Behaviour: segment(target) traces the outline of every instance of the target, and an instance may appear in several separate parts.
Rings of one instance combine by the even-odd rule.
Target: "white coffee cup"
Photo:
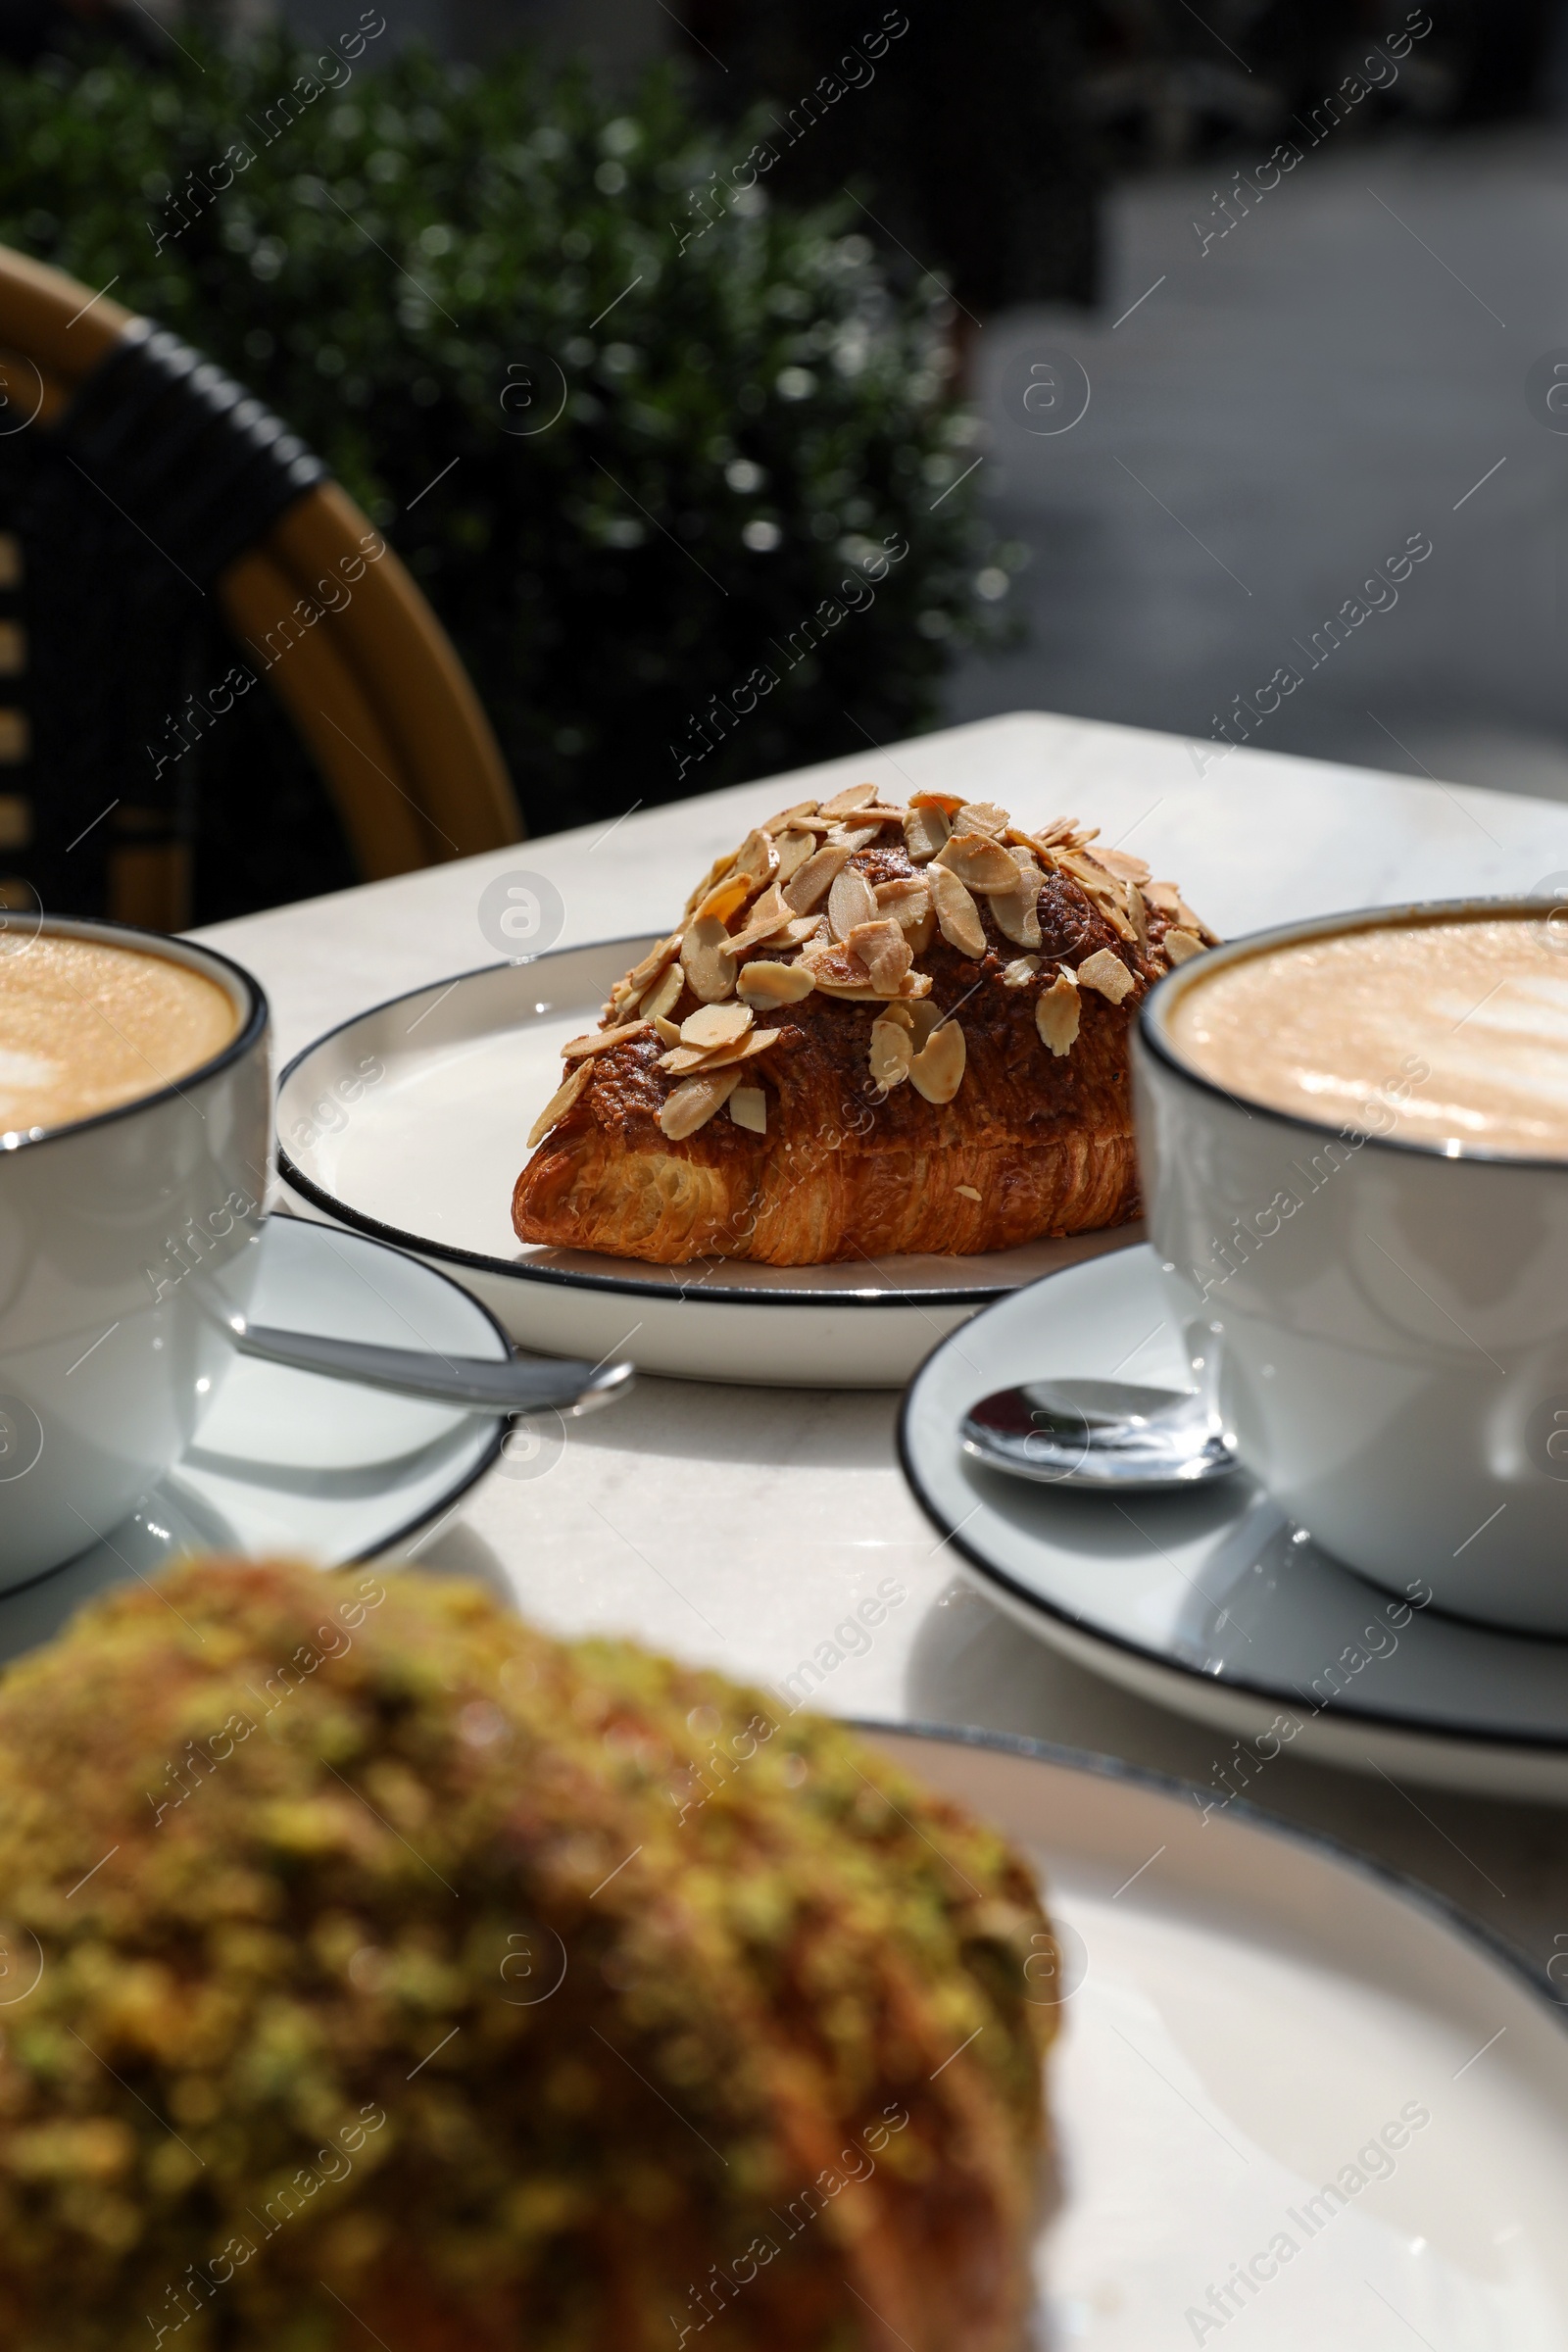
[[[27,955],[39,933],[150,952],[195,971],[225,993],[236,1017],[230,1042],[189,1074],[118,1107],[45,1132],[0,1136],[0,1589],[8,1589],[81,1552],[115,1526],[186,1449],[234,1354],[230,1318],[248,1306],[266,1200],[271,1124],[269,1011],[261,987],[237,965],[207,949],[104,921],[10,916],[0,930],[0,955]]]
[[[1137,1130],[1150,1228],[1176,1316],[1206,1375],[1218,1354],[1218,1408],[1248,1467],[1286,1512],[1335,1557],[1402,1596],[1419,1578],[1444,1609],[1497,1624],[1568,1634],[1568,1165],[1378,1133],[1377,1099],[1356,1128],[1319,1124],[1229,1093],[1184,1060],[1172,1042],[1170,1019],[1187,992],[1219,967],[1257,951],[1414,919],[1547,914],[1532,901],[1471,901],[1325,917],[1234,942],[1182,965],[1152,992],[1141,1010],[1133,1055]],[[1388,1129],[1395,1127],[1399,1072],[1389,1073]]]

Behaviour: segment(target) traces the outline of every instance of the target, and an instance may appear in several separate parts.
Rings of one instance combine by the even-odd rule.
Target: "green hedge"
[[[667,73],[611,104],[577,72],[550,74],[520,55],[480,73],[391,50],[372,10],[336,49],[305,54],[272,41],[231,55],[189,34],[164,74],[114,58],[0,74],[0,236],[170,324],[261,393],[316,447],[389,534],[453,633],[497,725],[532,827],[542,831],[891,738],[932,721],[941,674],[955,648],[1002,633],[1013,549],[990,545],[973,509],[976,425],[945,389],[942,288],[893,280],[844,205],[795,214],[747,181],[748,134],[716,147]]]

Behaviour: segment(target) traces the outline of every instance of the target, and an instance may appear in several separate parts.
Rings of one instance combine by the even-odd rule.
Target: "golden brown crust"
[[[917,1252],[973,1253],[1121,1223],[1140,1210],[1127,1062],[1130,1021],[1147,990],[1167,967],[1161,945],[1170,929],[1197,924],[1171,886],[1153,885],[1147,903],[1136,888],[1140,861],[1122,857],[1102,867],[1077,833],[1055,852],[1032,843],[1044,868],[1035,899],[1040,946],[1024,950],[1004,932],[994,901],[977,887],[972,898],[986,945],[978,958],[951,943],[933,923],[913,961],[930,995],[908,1001],[913,1017],[952,1016],[962,1033],[962,1078],[951,1102],[929,1101],[914,1083],[878,1084],[870,1074],[871,1027],[889,1004],[823,994],[757,1008],[754,1031],[778,1030],[778,1042],[743,1065],[743,1083],[765,1088],[765,1134],[750,1132],[722,1107],[676,1141],[660,1118],[686,1070],[663,1067],[669,1040],[650,1027],[592,1056],[588,1078],[518,1177],[513,1223],[520,1240],[672,1264],[719,1255],[791,1266]],[[1112,956],[1128,976],[1120,1004],[1087,980],[1077,987],[1077,1032],[1065,1054],[1053,1052],[1036,1020],[1040,996],[1087,965],[1121,986],[1094,957]],[[910,858],[901,829],[886,824],[847,864],[874,887],[930,873]],[[827,952],[827,938],[809,944],[755,945],[738,961],[797,962]],[[621,986],[606,1010],[606,1028],[634,1017],[641,992]],[[735,862],[718,860],[687,907],[687,922]],[[665,1017],[677,1026],[700,1007],[686,981]],[[742,907],[728,915],[728,934],[739,937],[753,918]]]

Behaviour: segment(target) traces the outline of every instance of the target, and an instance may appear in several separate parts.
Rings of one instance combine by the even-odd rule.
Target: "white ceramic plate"
[[[447,1406],[240,1357],[228,1373],[187,1455],[122,1523],[70,1564],[0,1597],[0,1662],[48,1639],[88,1596],[132,1575],[150,1577],[190,1551],[257,1557],[279,1553],[330,1566],[415,1548],[499,1453],[508,1416]],[[416,1261],[367,1240],[288,1217],[271,1217],[257,1240],[262,1259],[250,1312],[258,1324],[455,1354],[505,1359],[508,1343],[492,1318],[467,1293]]]
[[[1204,1823],[1182,1785],[1023,1742],[873,1732],[879,1745],[917,1776],[994,1821],[1040,1862],[1051,1906],[1066,1928],[1061,2034],[1047,2077],[1062,2154],[1062,2201],[1040,2241],[1036,2352],[1174,2352],[1194,2344],[1277,2352],[1562,2352],[1568,2345],[1568,2243],[1561,2227],[1562,2181],[1568,2178],[1568,2032],[1547,1988],[1429,1897],[1327,1845],[1237,1808]]]
[[[1255,1761],[1239,1766],[1241,1782],[1283,1748],[1346,1767],[1404,1774],[1479,1792],[1559,1800],[1568,1795],[1568,1642],[1477,1627],[1427,1607],[1407,1608],[1317,1549],[1244,1474],[1195,1493],[1115,1499],[1020,1481],[987,1469],[962,1452],[957,1427],[965,1408],[989,1392],[1032,1376],[1105,1376],[1185,1390],[1191,1380],[1151,1250],[1144,1245],[1060,1273],[993,1306],[935,1350],[909,1388],[899,1427],[902,1465],[917,1498],[988,1595],[1042,1639],[1131,1690],[1241,1738]]]
[[[914,1256],[791,1269],[713,1259],[674,1268],[517,1243],[510,1207],[533,1120],[560,1084],[562,1043],[595,1026],[612,984],[655,943],[650,935],[497,965],[425,987],[360,1015],[317,1041],[286,1068],[279,1085],[280,1175],[299,1198],[332,1221],[417,1253],[471,1289],[524,1347],[593,1359],[624,1353],[646,1370],[769,1386],[902,1387],[934,1342],[990,1299],[1054,1269],[1137,1240],[1139,1226],[975,1257]]]

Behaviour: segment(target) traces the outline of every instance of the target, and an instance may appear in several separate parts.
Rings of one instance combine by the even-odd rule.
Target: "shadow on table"
[[[886,1468],[895,1458],[894,1428],[900,1397],[898,1391],[780,1389],[699,1382],[644,1374],[629,1396],[599,1413],[567,1425],[568,1444],[618,1452],[808,1469]]]
[[[1480,1797],[1374,1771],[1364,1775],[1281,1754],[1254,1780],[1246,1796],[1257,1809],[1339,1841],[1435,1888],[1540,1965],[1568,1950],[1568,1814],[1560,1807]],[[905,1710],[916,1722],[977,1726],[1113,1756],[1192,1783],[1211,1799],[1222,1797],[1235,1744],[1230,1737],[1145,1700],[1060,1655],[996,1608],[962,1579],[956,1578],[930,1607],[915,1637],[906,1674]]]
[[[475,1529],[455,1518],[450,1525],[439,1526],[409,1556],[410,1564],[430,1575],[465,1579],[482,1585],[507,1610],[515,1612],[519,1606],[515,1586],[495,1549]]]

